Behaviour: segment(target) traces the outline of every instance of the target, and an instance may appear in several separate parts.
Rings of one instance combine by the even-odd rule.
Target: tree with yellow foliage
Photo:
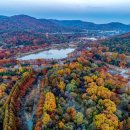
[[[97,91],[97,96],[98,96],[104,99],[110,99],[113,93],[113,91],[112,93],[109,89],[102,86],[98,86]]]
[[[88,76],[85,76],[84,79],[87,83],[89,83],[93,82],[93,78]]]
[[[70,75],[71,71],[69,68],[66,68],[65,71],[66,74]]]
[[[51,120],[50,115],[45,112],[43,116],[43,117],[42,121],[44,126],[47,126],[49,124],[50,120]]]
[[[61,81],[58,86],[58,88],[62,91],[64,91],[65,87],[65,83],[62,81]]]
[[[63,75],[64,74],[64,70],[62,69],[57,71],[58,75]]]
[[[105,110],[106,110],[110,113],[114,113],[116,110],[116,104],[112,101],[109,99],[105,99],[103,100],[99,100],[99,102],[98,103],[103,106]]]
[[[87,94],[88,94],[93,97],[95,97],[95,96],[99,98],[106,99],[110,99],[113,93],[113,91],[112,93],[109,89],[102,86],[98,86],[94,83],[93,82],[88,85],[89,86],[86,90]]]
[[[64,125],[63,121],[61,121],[58,123],[58,127],[61,129],[63,129],[65,124]]]
[[[119,124],[118,117],[117,116],[113,114],[108,114],[110,113],[106,114],[103,113],[96,115],[94,119],[94,123],[97,129],[102,130],[118,130]]]
[[[97,93],[97,86],[92,86],[88,88],[87,89],[86,91],[89,95],[93,96],[91,95],[96,95]]]
[[[7,89],[7,85],[3,83],[1,84],[0,85],[0,100],[2,98],[4,94],[6,89]]]
[[[54,94],[51,92],[47,92],[45,96],[45,103],[43,109],[44,113],[46,111],[54,111],[56,107],[56,102]]]

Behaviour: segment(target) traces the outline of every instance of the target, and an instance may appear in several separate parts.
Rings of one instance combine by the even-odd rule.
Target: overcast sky
[[[122,22],[125,23],[130,24],[130,0],[0,0],[0,15],[4,15],[8,16],[20,14],[24,14],[32,16],[39,18],[43,18],[60,19],[76,19],[98,23],[118,22]]]

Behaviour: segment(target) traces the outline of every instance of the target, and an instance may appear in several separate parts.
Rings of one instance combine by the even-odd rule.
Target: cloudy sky
[[[20,14],[24,14],[32,16],[39,18],[43,18],[60,19],[76,19],[93,22],[98,23],[118,22],[122,22],[125,23],[130,24],[130,0],[0,0],[0,15],[4,15],[8,16]]]

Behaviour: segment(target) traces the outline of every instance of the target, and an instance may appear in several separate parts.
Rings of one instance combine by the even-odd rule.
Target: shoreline
[[[43,49],[32,50],[34,51],[24,53],[19,55],[14,58],[17,58],[15,59],[20,58],[24,56],[31,55],[29,54],[34,54],[44,51],[51,49],[52,48],[41,48]]]

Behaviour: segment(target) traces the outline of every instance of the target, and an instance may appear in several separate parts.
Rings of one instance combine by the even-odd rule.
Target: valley
[[[91,24],[91,28],[83,33],[84,25],[86,29],[88,26],[80,21],[72,21],[40,20],[26,16],[15,16],[10,18],[6,17],[2,17],[4,20],[3,27],[1,23],[1,28],[6,28],[6,21],[10,26],[8,32],[1,32],[0,36],[2,44],[0,48],[0,130],[129,130],[130,128],[130,59],[129,61],[130,53],[129,48],[130,38],[129,40],[130,35],[127,31],[124,26],[128,27],[128,25],[117,24],[122,26],[117,28],[112,31],[110,27],[108,29],[106,24],[98,26]],[[15,29],[15,24],[13,26],[12,23],[18,24],[18,33]],[[47,32],[43,27],[43,21],[46,26]],[[55,28],[55,32],[47,31]],[[35,30],[35,23],[39,25]],[[117,23],[111,23],[109,26],[115,25]],[[66,30],[60,33],[61,29]],[[78,23],[79,27],[75,27]],[[96,27],[96,31],[92,30]],[[19,20],[22,23],[18,23]]]

